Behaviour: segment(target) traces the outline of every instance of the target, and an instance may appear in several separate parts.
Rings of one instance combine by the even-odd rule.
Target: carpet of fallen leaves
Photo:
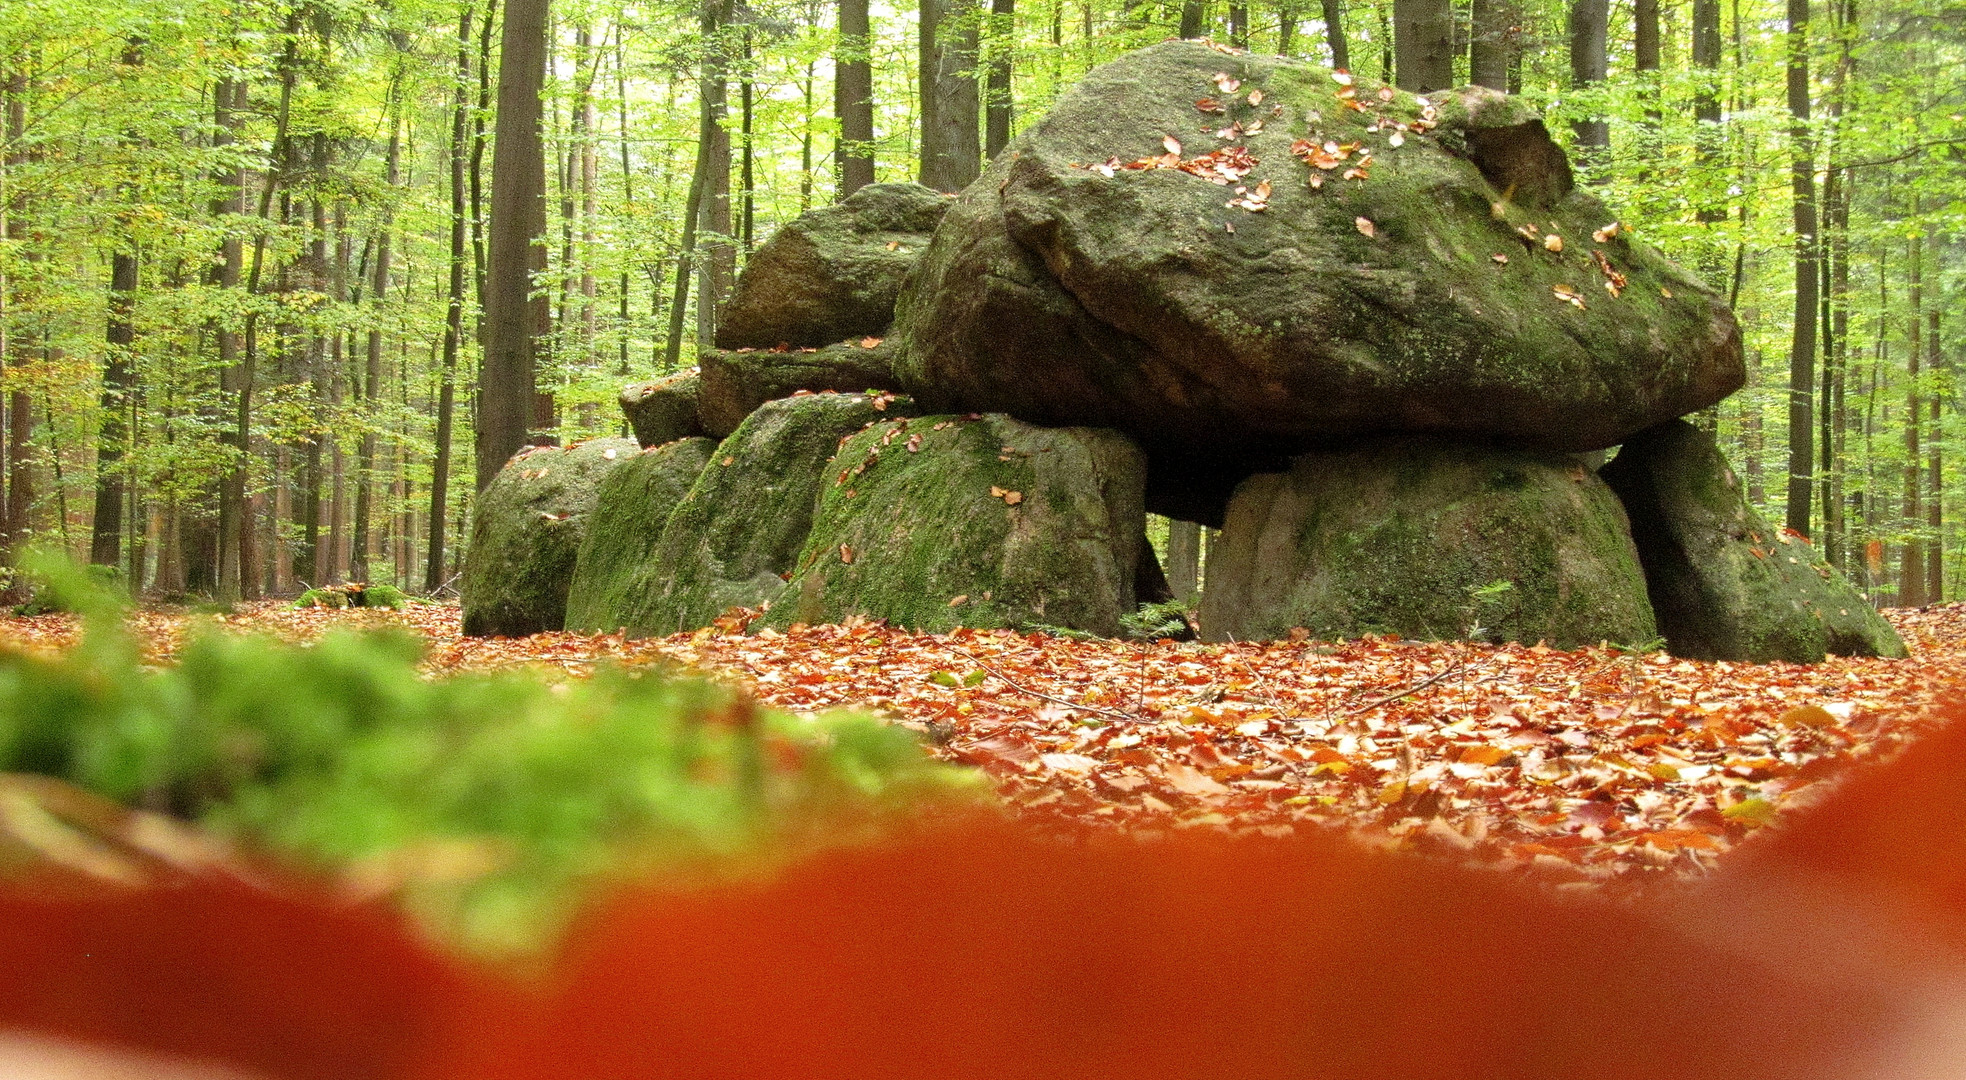
[[[795,712],[864,707],[922,733],[938,755],[987,770],[1012,810],[1050,829],[1122,829],[1143,835],[1193,827],[1281,834],[1309,826],[1345,827],[1370,844],[1429,850],[1496,868],[1527,868],[1577,886],[1705,872],[1734,843],[1812,797],[1851,761],[1890,752],[1929,725],[1929,706],[1966,673],[1966,603],[1886,612],[1913,650],[1908,661],[1834,658],[1820,665],[1707,663],[1604,649],[1383,640],[1220,645],[1083,641],[1005,631],[915,634],[872,623],[741,634],[724,627],[652,640],[551,632],[520,639],[462,638],[455,605],[418,605],[405,612],[297,610],[269,601],[216,617],[147,609],[132,616],[151,661],[168,662],[190,623],[203,619],[301,642],[346,625],[409,627],[430,639],[430,673],[525,667],[577,677],[603,662],[684,666],[745,687],[765,703]],[[79,631],[72,616],[0,619],[0,641],[24,648],[65,649]]]

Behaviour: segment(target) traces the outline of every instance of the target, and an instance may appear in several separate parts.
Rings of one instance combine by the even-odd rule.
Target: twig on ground
[[[1404,689],[1349,709],[1339,714],[1341,718],[1348,717],[1362,713],[1408,696],[1434,684],[1462,669],[1463,664],[1456,662],[1443,670]]]
[[[1008,685],[1016,692],[1074,709],[1083,710],[1123,720],[1140,723],[1147,722],[1137,715],[1078,702],[1032,690],[1021,685],[974,654],[954,645],[944,645],[948,649],[965,657]]]

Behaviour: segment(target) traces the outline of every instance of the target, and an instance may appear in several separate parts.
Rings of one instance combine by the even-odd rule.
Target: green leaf
[[[953,688],[961,686],[963,682],[953,673],[946,670],[939,670],[930,675],[930,680],[937,685]]]
[[[971,673],[962,680],[963,687],[974,687],[980,685],[988,676],[988,672],[980,669]]]

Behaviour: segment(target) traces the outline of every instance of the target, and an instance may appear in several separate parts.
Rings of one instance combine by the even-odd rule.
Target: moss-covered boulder
[[[715,344],[722,348],[824,345],[850,338],[883,334],[890,323],[902,279],[917,258],[950,202],[944,195],[917,184],[889,183],[866,186],[835,205],[808,211],[785,225],[751,256],[719,321]]]
[[[598,487],[596,507],[589,516],[585,537],[581,542],[567,599],[565,629],[605,633],[629,625],[637,580],[650,561],[670,515],[702,473],[717,445],[713,439],[699,438],[680,439],[658,447],[648,447],[608,474]]]
[[[1322,639],[1380,632],[1418,639],[1458,638],[1479,624],[1487,638],[1571,647],[1605,641],[1635,646],[1657,637],[1639,562],[1619,499],[1584,463],[1560,453],[1507,450],[1421,438],[1389,438],[1342,451],[1302,454],[1285,474],[1259,474],[1242,483],[1231,501],[1219,549],[1211,552],[1200,614],[1203,635],[1213,641],[1275,638],[1300,625]]]
[[[1774,526],[1748,505],[1741,484],[1711,436],[1683,420],[1674,420],[1633,437],[1600,473],[1625,504],[1661,632],[1674,655],[1703,660],[1818,662],[1827,654],[1896,657],[1907,655],[1901,639],[1850,582],[1818,555],[1809,543]]]
[[[699,376],[692,372],[685,372],[652,382],[630,385],[620,392],[619,403],[639,444],[645,448],[659,446],[681,439],[701,436],[705,434],[698,416]]]
[[[472,636],[518,636],[564,628],[568,592],[580,546],[603,479],[641,451],[633,439],[594,439],[568,447],[534,447],[516,454],[477,498],[460,588],[464,634]]]
[[[1040,428],[997,413],[974,418],[942,415],[882,422],[844,443],[829,471],[796,576],[767,616],[772,625],[827,622],[858,614],[929,632],[969,627],[1051,625],[1117,637],[1121,616],[1134,613],[1136,568],[1144,538],[1145,455],[1124,436],[1104,428]]]
[[[880,419],[913,413],[912,401],[890,395],[822,393],[774,400],[760,407],[712,451],[708,463],[671,514],[653,552],[629,588],[625,625],[636,634],[665,634],[704,626],[732,607],[757,608],[779,595],[811,528],[814,505],[832,456],[846,438]]]
[[[968,188],[943,222],[899,306],[897,376],[930,409],[1002,410],[1035,422],[1115,425],[1148,447],[1307,449],[1342,438],[1390,432],[1451,433],[1547,449],[1591,450],[1723,398],[1744,380],[1738,326],[1717,294],[1622,228],[1594,195],[1572,184],[1561,152],[1520,102],[1477,88],[1423,99],[1361,79],[1342,87],[1325,68],[1283,58],[1225,54],[1194,42],[1169,42],[1130,54],[1091,72]]]
[[[706,434],[718,439],[730,435],[760,404],[801,391],[856,393],[872,389],[889,390],[896,386],[891,366],[894,349],[885,339],[870,336],[817,348],[776,349],[702,350],[699,360],[700,380],[696,409]]]

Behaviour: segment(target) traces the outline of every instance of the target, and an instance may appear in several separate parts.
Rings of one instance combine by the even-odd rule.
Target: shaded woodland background
[[[1624,221],[1730,296],[1747,337],[1749,386],[1709,414],[1757,505],[1815,543],[1878,603],[1919,606],[1955,595],[1963,564],[1957,395],[1966,133],[1966,11],[1938,0],[1725,0],[1137,2],[1114,0],[924,0],[915,8],[771,1],[637,4],[505,0],[353,2],[0,0],[0,82],[6,109],[0,173],[0,391],[4,391],[4,558],[60,546],[158,595],[244,598],[353,579],[438,591],[454,580],[473,493],[521,443],[619,433],[619,387],[688,366],[746,255],[782,221],[872,181],[913,179],[952,192],[1089,67],[1172,34],[1313,58],[1419,91],[1474,81],[1528,96]],[[1197,534],[1160,522],[1178,589]]]

